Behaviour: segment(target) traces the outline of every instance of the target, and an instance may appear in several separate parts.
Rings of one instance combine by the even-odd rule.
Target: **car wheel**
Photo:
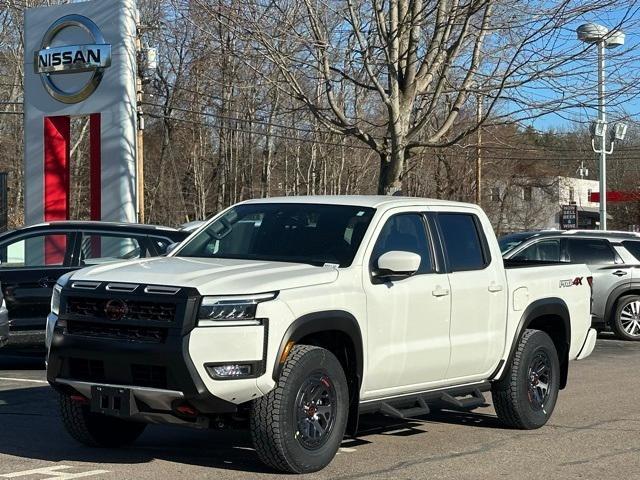
[[[640,296],[634,295],[629,295],[619,299],[615,313],[612,327],[616,335],[620,338],[625,340],[640,341]]]
[[[504,424],[513,428],[524,429],[535,429],[545,425],[553,412],[559,392],[560,366],[557,352],[554,343],[546,333],[538,330],[527,329],[520,340],[511,363],[502,379],[492,384],[492,396],[495,409],[499,418]]]
[[[342,366],[336,357],[328,350],[318,347],[306,345],[297,345],[292,350],[283,366],[282,372],[275,389],[253,402],[250,420],[251,434],[254,446],[261,461],[273,468],[284,472],[297,473],[315,472],[327,466],[333,459],[343,439],[347,422],[349,400],[347,382]]]
[[[142,434],[146,427],[145,423],[134,422],[91,412],[88,405],[72,400],[67,394],[60,394],[59,399],[61,415],[65,429],[77,441],[91,447],[119,447],[131,444]]]

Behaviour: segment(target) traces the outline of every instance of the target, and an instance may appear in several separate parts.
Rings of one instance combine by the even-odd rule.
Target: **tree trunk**
[[[406,149],[402,148],[392,150],[390,154],[384,153],[380,153],[380,173],[378,187],[378,195],[393,195],[402,191],[402,182],[404,170],[405,158]]]

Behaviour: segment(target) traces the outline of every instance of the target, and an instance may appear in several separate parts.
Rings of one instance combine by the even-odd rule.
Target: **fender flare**
[[[364,361],[363,345],[362,336],[359,324],[354,316],[348,312],[341,310],[330,310],[316,312],[304,315],[298,318],[288,327],[283,336],[278,349],[272,377],[277,383],[282,366],[280,359],[288,343],[292,341],[296,343],[302,338],[311,334],[329,331],[339,331],[347,335],[351,340],[354,346],[356,358],[356,369],[359,388],[363,373]]]
[[[561,389],[566,385],[567,378],[568,356],[571,339],[571,323],[569,310],[566,303],[563,299],[556,297],[551,297],[534,301],[525,309],[517,326],[506,362],[501,360],[496,369],[489,379],[493,381],[503,380],[508,368],[502,368],[511,363],[520,340],[524,332],[535,319],[545,316],[553,315],[561,318],[566,338],[566,351],[560,361],[562,371],[561,382]]]

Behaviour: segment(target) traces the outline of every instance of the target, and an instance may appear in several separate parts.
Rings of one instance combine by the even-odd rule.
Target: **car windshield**
[[[532,236],[532,233],[515,233],[513,234],[505,235],[499,239],[499,244],[502,256],[507,253],[519,245]]]
[[[174,255],[180,257],[224,258],[306,263],[314,265],[335,264],[345,268],[351,264],[375,210],[371,208],[354,206],[296,203],[249,203],[233,207],[210,223]]]

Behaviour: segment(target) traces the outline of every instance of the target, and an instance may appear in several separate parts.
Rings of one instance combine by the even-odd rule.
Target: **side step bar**
[[[486,405],[486,401],[484,395],[479,389],[476,389],[470,393],[471,397],[461,398],[457,398],[447,393],[443,393],[439,400],[453,409],[464,410],[468,410]]]
[[[483,392],[490,389],[490,382],[461,387],[437,390],[385,399],[377,401],[361,402],[359,414],[379,412],[389,416],[401,419],[407,419],[429,414],[430,410],[429,406],[467,411],[487,404]]]
[[[419,405],[412,408],[408,408],[400,409],[394,407],[388,403],[382,403],[380,407],[380,412],[388,416],[403,419],[407,419],[428,414],[430,410],[426,401],[422,398],[418,398],[415,402]]]

